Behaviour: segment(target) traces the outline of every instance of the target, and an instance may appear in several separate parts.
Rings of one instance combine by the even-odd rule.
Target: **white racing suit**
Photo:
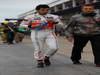
[[[63,24],[60,20],[58,16],[49,14],[45,15],[33,14],[35,15],[28,16],[24,19],[28,19],[31,23],[32,30],[31,34],[31,38],[33,43],[34,52],[34,56],[36,60],[43,60],[45,56],[50,57],[56,53],[58,49],[58,46],[57,39],[54,32],[55,28],[55,23],[61,25],[62,27]],[[48,47],[48,48],[47,52],[43,52],[44,50],[44,43],[46,43]]]

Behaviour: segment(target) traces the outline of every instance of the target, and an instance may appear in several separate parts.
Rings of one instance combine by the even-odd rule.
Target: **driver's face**
[[[45,15],[49,12],[49,8],[42,8],[36,11],[41,15]]]
[[[83,12],[86,13],[92,13],[94,10],[94,6],[83,6],[82,9]]]

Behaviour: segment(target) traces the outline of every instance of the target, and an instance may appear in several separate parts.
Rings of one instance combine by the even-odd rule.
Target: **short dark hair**
[[[83,5],[82,6],[82,7],[87,6],[91,6],[95,7],[94,4],[85,4]]]
[[[41,4],[37,6],[36,9],[36,10],[40,10],[42,8],[51,8],[47,5],[45,4]]]

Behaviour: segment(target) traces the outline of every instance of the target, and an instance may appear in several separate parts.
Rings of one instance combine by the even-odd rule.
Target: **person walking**
[[[81,57],[81,53],[83,49],[86,45],[88,41],[90,41],[92,45],[92,48],[94,56],[94,62],[98,68],[99,66],[100,68],[100,15],[93,10],[95,10],[95,6],[92,4],[86,4],[84,5],[83,5],[81,9],[82,11],[81,13],[73,16],[72,17],[68,25],[65,29],[65,33],[68,41],[72,42],[73,40],[74,42],[74,43],[72,51],[71,59],[74,65],[75,64],[82,64],[80,61]]]
[[[57,15],[48,14],[50,6],[49,8],[49,6],[44,4],[41,4],[37,6],[36,9],[37,13],[32,15],[27,16],[25,19],[29,21],[29,26],[27,27],[31,28],[31,38],[33,43],[34,53],[34,57],[37,61],[37,67],[41,68],[45,66],[43,65],[47,66],[50,66],[51,65],[50,58],[52,56],[57,52],[58,48],[57,38],[56,37],[54,32],[55,30],[55,25],[58,24],[63,26],[63,23],[62,23]],[[48,47],[48,50],[44,52],[43,51],[44,45],[45,41]]]

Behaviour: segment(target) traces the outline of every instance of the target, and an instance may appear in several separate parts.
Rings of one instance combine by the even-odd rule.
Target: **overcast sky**
[[[0,21],[1,21],[5,18],[10,18],[15,17],[20,14],[28,11],[33,9],[33,7],[34,9],[36,5],[40,4],[44,4],[49,3],[53,1],[56,1],[54,0],[0,0]]]

